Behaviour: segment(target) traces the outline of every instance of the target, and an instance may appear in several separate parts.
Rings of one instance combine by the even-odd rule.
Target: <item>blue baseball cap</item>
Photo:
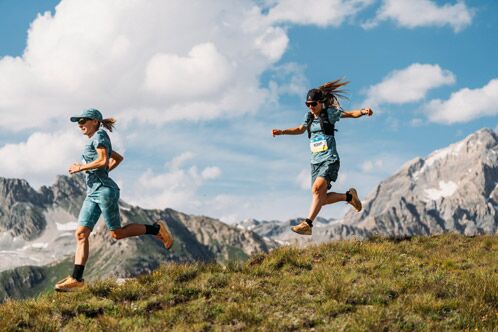
[[[82,112],[80,115],[76,116],[70,117],[70,121],[73,122],[78,122],[80,119],[85,118],[90,119],[94,119],[99,121],[103,121],[103,117],[101,113],[101,112],[96,109],[91,108],[83,111]]]

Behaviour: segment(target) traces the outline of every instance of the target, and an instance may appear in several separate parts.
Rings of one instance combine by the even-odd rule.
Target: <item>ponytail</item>
[[[112,132],[114,127],[115,127],[116,120],[113,118],[102,119],[101,123],[104,127],[106,129]]]
[[[349,92],[340,88],[350,83],[349,81],[345,81],[342,79],[337,79],[332,81],[325,83],[318,88],[322,92],[323,96],[323,102],[326,108],[331,107],[340,107],[339,99],[350,99],[345,95]]]

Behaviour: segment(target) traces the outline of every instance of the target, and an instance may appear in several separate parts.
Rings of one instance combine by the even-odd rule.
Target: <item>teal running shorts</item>
[[[340,166],[340,162],[338,158],[336,161],[326,160],[317,164],[311,164],[311,169],[312,183],[311,181],[312,186],[318,176],[326,179],[327,183],[327,188],[330,189],[331,187],[331,182],[335,182],[337,179]]]
[[[84,201],[79,215],[78,222],[80,226],[84,226],[93,229],[101,214],[103,215],[106,225],[109,230],[115,230],[122,227],[121,226],[118,201],[119,201],[120,191],[119,189],[103,186],[102,185],[90,193],[89,193]]]

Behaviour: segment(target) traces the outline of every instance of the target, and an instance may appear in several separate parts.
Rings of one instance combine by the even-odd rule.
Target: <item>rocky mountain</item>
[[[47,197],[41,193],[35,191],[25,180],[0,178],[0,230],[8,230],[12,236],[21,236],[24,240],[29,240],[34,238],[46,228],[46,222],[43,213],[43,207],[46,203]]]
[[[25,294],[31,294],[31,289],[37,285],[44,284],[50,274],[54,279],[63,275],[54,275],[49,268],[40,268],[47,264],[56,264],[74,255],[75,243],[73,233],[77,225],[77,217],[86,192],[83,176],[59,176],[53,186],[43,187],[36,191],[24,180],[0,178],[0,268],[4,280],[10,288],[4,294],[17,296],[16,287],[21,287]],[[160,219],[166,221],[175,239],[172,249],[167,251],[154,236],[137,237],[116,241],[109,236],[102,220],[98,224],[90,238],[90,257],[85,275],[87,279],[110,276],[129,277],[154,270],[162,263],[171,262],[225,262],[232,259],[243,259],[253,254],[266,252],[277,244],[271,241],[265,241],[254,232],[227,225],[218,220],[202,216],[192,216],[170,209],[160,210],[144,209],[120,201],[120,211],[123,226],[129,223],[151,224]],[[60,270],[66,275],[70,273],[70,269]],[[19,266],[39,266],[20,269]],[[14,280],[25,280],[19,283]],[[6,284],[0,284],[0,289]]]
[[[481,129],[459,142],[434,152],[425,158],[417,158],[408,162],[394,175],[380,183],[377,187],[363,202],[363,210],[360,214],[353,211],[348,212],[340,223],[329,228],[319,236],[321,240],[339,239],[355,237],[362,238],[377,234],[382,236],[399,237],[418,235],[428,235],[452,232],[468,235],[493,234],[498,233],[498,135],[490,129]]]

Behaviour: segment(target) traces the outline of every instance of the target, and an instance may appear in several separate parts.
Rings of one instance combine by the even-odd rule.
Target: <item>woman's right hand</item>
[[[282,130],[276,129],[272,129],[272,135],[275,136],[282,135]]]
[[[69,173],[72,174],[73,174],[77,173],[81,171],[81,166],[82,165],[74,163],[76,164],[72,164],[69,169]]]

